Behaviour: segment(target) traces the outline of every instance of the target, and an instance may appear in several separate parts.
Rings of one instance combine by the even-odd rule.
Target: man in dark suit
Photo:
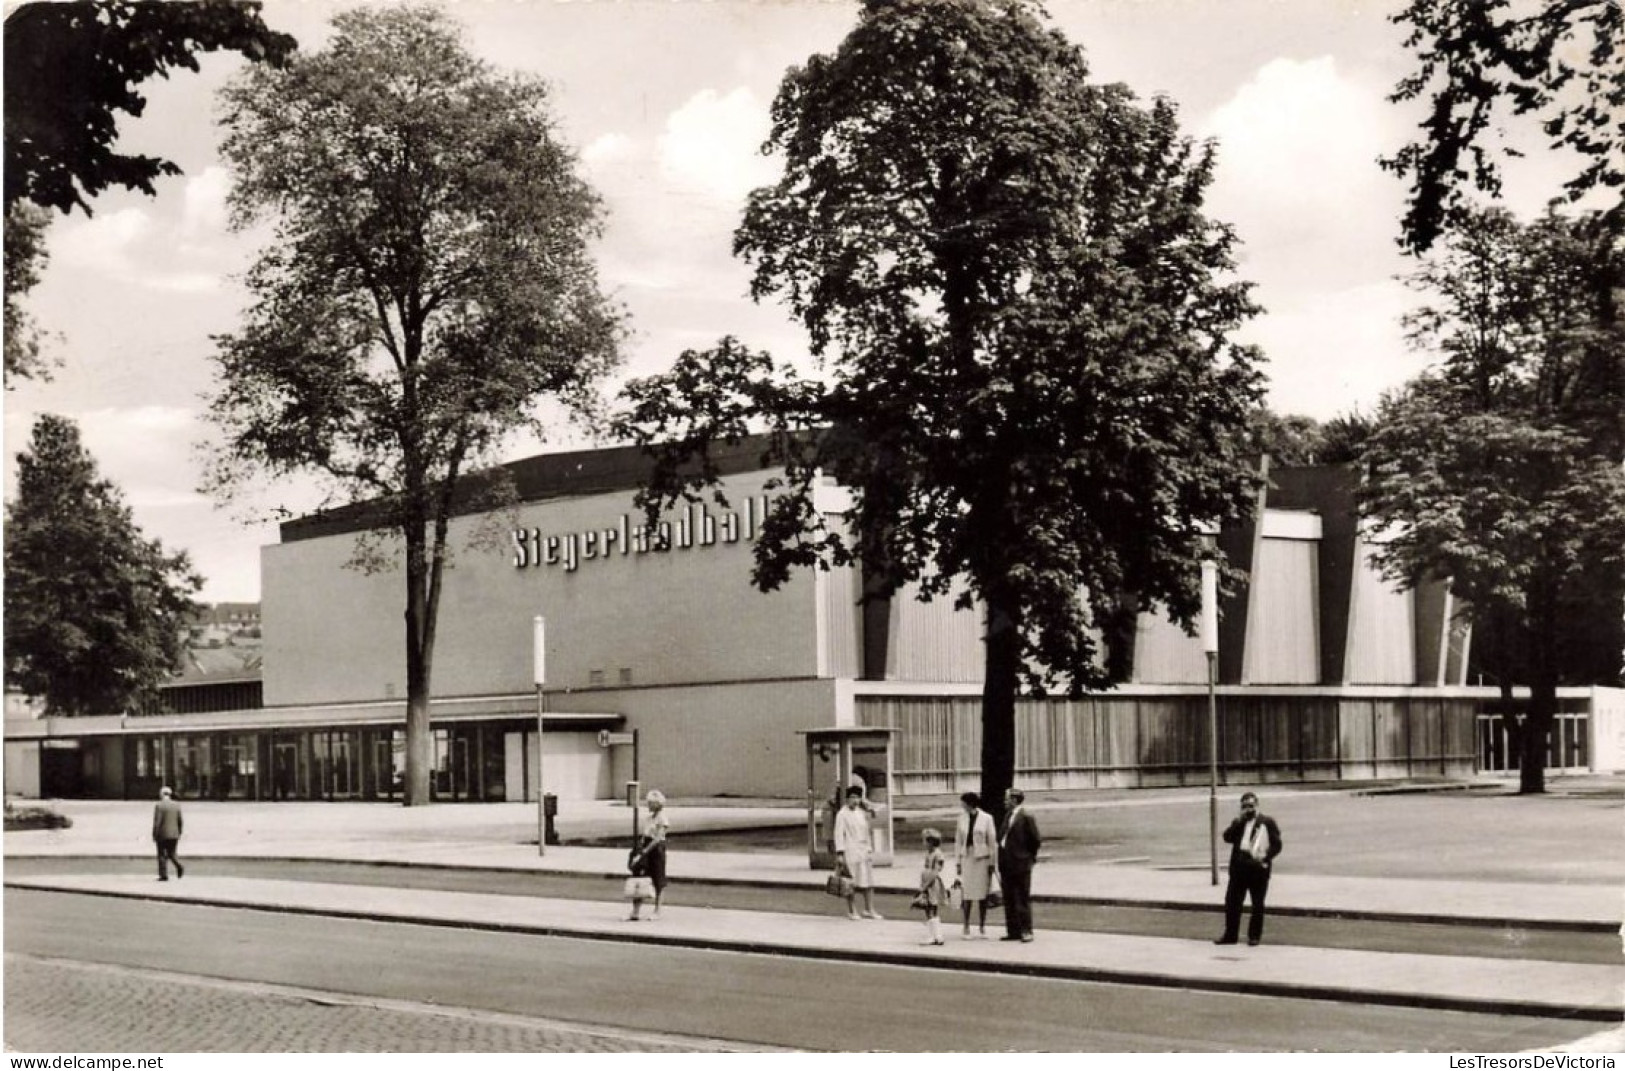
[[[158,881],[167,881],[167,863],[174,863],[177,879],[184,877],[184,869],[175,852],[182,834],[183,820],[180,806],[172,797],[172,789],[166,786],[160,790],[160,799],[155,806],[153,817],[153,839],[157,848]]]
[[[1005,814],[999,838],[999,869],[1003,893],[1007,935],[1000,940],[1029,942],[1033,940],[1031,898],[1031,879],[1041,842],[1037,823],[1024,808],[1024,792],[1012,787],[1005,794]]]
[[[1261,943],[1266,899],[1273,860],[1282,850],[1283,843],[1276,821],[1259,812],[1257,795],[1249,791],[1240,798],[1240,813],[1223,832],[1223,840],[1232,845],[1225,902],[1225,929],[1215,944],[1232,945],[1237,943],[1243,900],[1251,897],[1252,908],[1249,923],[1248,944],[1255,947]]]

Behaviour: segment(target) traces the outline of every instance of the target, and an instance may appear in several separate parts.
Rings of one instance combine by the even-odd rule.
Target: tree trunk
[[[432,737],[430,714],[430,678],[427,575],[428,565],[424,551],[425,538],[421,526],[411,526],[406,534],[407,609],[405,614],[407,667],[406,771],[403,803],[409,807],[431,803]]]
[[[1016,749],[1014,719],[1020,662],[1019,612],[1009,600],[990,595],[987,610],[986,663],[982,701],[981,797],[983,807],[1001,824],[1004,814],[1004,794],[1014,783]]]
[[[1528,712],[1519,735],[1520,769],[1520,794],[1543,794],[1545,790],[1545,771],[1550,733],[1555,717],[1557,703],[1555,681],[1549,678],[1532,684]]]

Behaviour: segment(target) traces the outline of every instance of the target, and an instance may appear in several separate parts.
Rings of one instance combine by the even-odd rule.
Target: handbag
[[[655,894],[652,879],[642,876],[634,876],[626,878],[623,889],[623,898],[630,901],[638,901],[648,899],[653,899]]]
[[[985,902],[986,907],[991,910],[1001,907],[1003,903],[1003,899],[999,881],[996,871],[990,877],[990,887]]]
[[[829,895],[840,898],[846,898],[852,896],[855,890],[855,885],[852,878],[846,873],[844,867],[838,867],[826,879],[825,890]]]

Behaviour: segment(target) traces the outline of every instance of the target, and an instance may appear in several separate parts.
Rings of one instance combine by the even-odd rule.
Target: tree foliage
[[[617,362],[621,317],[600,295],[587,244],[599,227],[599,207],[554,128],[541,82],[498,74],[469,53],[455,25],[435,9],[412,7],[358,10],[338,15],[327,50],[293,59],[285,68],[251,67],[224,92],[224,155],[239,176],[232,202],[236,227],[274,219],[276,234],[246,277],[254,300],[241,331],[217,339],[218,388],[210,415],[224,436],[209,486],[224,496],[257,477],[313,473],[327,481],[331,502],[367,500],[380,529],[397,533],[404,544],[408,713],[407,803],[428,801],[428,712],[435,627],[448,528],[459,480],[521,427],[546,436],[535,407],[548,398],[579,414],[591,412],[595,385]]]
[[[1412,280],[1434,298],[1407,321],[1412,342],[1440,356],[1438,367],[1383,403],[1366,456],[1370,469],[1359,499],[1362,514],[1392,527],[1377,557],[1390,576],[1412,584],[1427,575],[1447,577],[1468,606],[1476,630],[1491,643],[1505,684],[1525,683],[1532,691],[1523,744],[1522,781],[1525,791],[1542,790],[1546,740],[1559,684],[1618,682],[1620,671],[1620,613],[1625,581],[1625,334],[1619,321],[1619,296],[1625,292],[1625,258],[1616,224],[1600,212],[1572,220],[1551,212],[1528,227],[1498,210],[1475,212]]]
[[[1488,145],[1507,109],[1538,124],[1553,149],[1571,150],[1579,155],[1578,171],[1565,184],[1570,197],[1625,184],[1625,9],[1618,0],[1559,0],[1527,4],[1517,0],[1413,0],[1393,21],[1411,27],[1407,45],[1417,54],[1419,69],[1400,83],[1392,97],[1397,103],[1428,97],[1430,110],[1420,127],[1422,136],[1382,163],[1387,169],[1411,180],[1410,202],[1403,220],[1401,244],[1413,252],[1426,252],[1442,232],[1470,218],[1473,209],[1466,188],[1497,196],[1501,189],[1500,157],[1517,151]]]
[[[1321,425],[1311,417],[1299,414],[1282,415],[1261,407],[1252,414],[1249,431],[1259,452],[1269,456],[1271,465],[1297,466],[1315,464]]]
[[[1249,429],[1254,450],[1270,456],[1272,467],[1278,465],[1290,466],[1343,464],[1358,460],[1372,427],[1370,418],[1353,409],[1322,423],[1309,416],[1298,414],[1281,415],[1261,407],[1252,414]]]
[[[49,221],[48,211],[28,203],[20,203],[7,209],[4,231],[4,373],[8,383],[15,378],[49,379],[50,362],[43,350],[41,332],[31,314],[23,307],[22,299],[37,283],[48,261],[44,238]]]
[[[88,199],[115,185],[152,195],[157,177],[181,174],[175,163],[160,158],[116,153],[119,114],[140,117],[147,100],[136,88],[142,81],[180,69],[198,71],[197,53],[230,50],[257,61],[283,62],[296,46],[293,38],[266,28],[259,14],[261,3],[238,0],[181,0],[161,3],[138,0],[75,0],[23,4],[4,21],[5,202],[8,208],[22,199],[66,213],[77,207],[90,214]]]
[[[1090,689],[1112,681],[1100,637],[1121,625],[1131,596],[1188,624],[1199,610],[1198,569],[1207,525],[1241,513],[1252,485],[1243,432],[1260,393],[1254,353],[1227,342],[1228,333],[1256,310],[1231,270],[1232,233],[1201,214],[1213,152],[1181,135],[1171,103],[1140,104],[1125,87],[1090,84],[1084,57],[1023,0],[871,1],[837,51],[788,71],[773,106],[768,150],[784,157],[783,179],[752,194],[734,249],[754,267],[753,296],[780,299],[807,330],[824,374],[811,380],[728,338],[709,351],[684,353],[671,373],[631,385],[626,429],[664,461],[645,499],[656,510],[708,482],[707,447],[764,422],[774,433],[768,459],[787,471],[757,552],[756,583],[772,589],[796,566],[861,561],[871,597],[903,586],[986,609],[982,790],[994,802],[1014,778],[1014,703],[1018,687]],[[824,475],[853,490],[846,526],[824,527],[811,494]]]
[[[15,498],[6,508],[4,634],[7,683],[44,700],[48,713],[59,715],[115,714],[156,696],[156,687],[181,665],[186,624],[200,583],[184,553],[172,554],[142,536],[115,486],[100,477],[73,421],[47,414],[35,424],[28,450],[19,455]]]
[[[20,4],[4,21],[5,377],[48,379],[51,366],[41,347],[42,335],[22,305],[46,264],[44,237],[50,210],[92,212],[88,200],[112,185],[153,194],[156,177],[181,173],[177,164],[161,158],[115,153],[120,113],[139,118],[147,101],[135,87],[155,75],[166,77],[175,68],[198,70],[197,53],[231,49],[257,61],[282,62],[295,46],[294,38],[269,30],[259,16],[260,3],[237,0],[80,0],[42,2]]]

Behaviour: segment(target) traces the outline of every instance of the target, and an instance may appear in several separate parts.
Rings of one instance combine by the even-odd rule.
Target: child
[[[939,912],[946,898],[946,891],[942,875],[945,861],[941,850],[942,836],[936,829],[928,828],[921,833],[925,848],[925,855],[920,876],[920,887],[913,903],[923,909],[928,931],[928,939],[921,943],[927,945],[943,945],[944,941],[941,933]]]

